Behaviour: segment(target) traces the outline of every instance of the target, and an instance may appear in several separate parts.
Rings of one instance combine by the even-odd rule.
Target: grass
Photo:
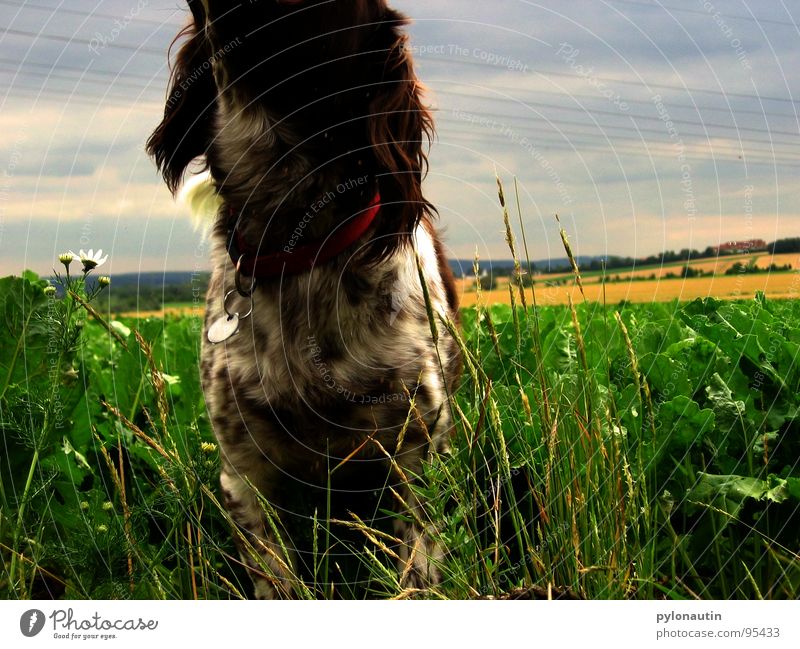
[[[594,301],[589,284],[572,292],[566,306],[548,307],[539,287],[522,289],[514,280],[506,288],[507,307],[477,289],[477,305],[463,311],[461,333],[448,320],[431,320],[433,338],[455,334],[465,359],[465,379],[450,403],[456,420],[451,455],[431,457],[416,488],[423,509],[405,514],[428,521],[445,554],[440,585],[422,592],[401,589],[395,567],[397,544],[382,510],[369,519],[334,511],[330,502],[294,504],[305,534],[281,527],[270,504],[262,500],[263,511],[281,539],[275,558],[285,562],[289,543],[304,546],[306,559],[294,578],[296,595],[303,598],[365,597],[454,599],[567,596],[598,599],[795,598],[800,595],[799,526],[800,477],[797,464],[798,316],[797,302],[771,303],[764,298],[727,305],[709,300],[683,305],[609,308],[611,284]],[[232,541],[232,524],[217,495],[218,453],[202,401],[197,369],[200,320],[181,316],[107,323],[84,307],[97,297],[74,277],[64,300],[57,300],[36,277],[0,279],[10,344],[0,352],[0,416],[5,452],[0,474],[0,594],[7,598],[245,598],[252,590]],[[530,256],[514,234],[502,187],[498,184],[508,239],[518,280]],[[257,549],[234,531],[246,553],[259,562]]]

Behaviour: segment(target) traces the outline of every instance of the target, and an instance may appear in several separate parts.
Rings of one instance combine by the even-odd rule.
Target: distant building
[[[767,245],[766,241],[759,239],[751,239],[753,240],[739,241],[732,241],[726,242],[712,248],[717,255],[722,254],[741,254],[766,249]]]

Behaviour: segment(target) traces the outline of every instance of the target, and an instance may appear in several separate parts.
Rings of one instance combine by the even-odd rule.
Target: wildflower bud
[[[217,451],[217,445],[212,443],[206,442],[201,442],[201,449],[204,453],[211,454]]]
[[[110,285],[111,281],[110,277],[108,276],[100,276],[98,279],[98,285],[102,288],[104,288]]]
[[[104,534],[108,532],[108,528],[106,525],[102,524],[98,526],[97,525],[96,531],[101,534]]]
[[[84,511],[85,511],[89,510],[90,506],[90,504],[86,501],[81,501],[80,504],[80,509]]]
[[[69,269],[70,264],[74,260],[74,256],[71,252],[61,253],[58,258],[60,262],[64,265],[66,269]]]
[[[51,297],[55,295],[56,293],[56,288],[51,285],[47,285],[43,290],[45,296]]]
[[[102,508],[104,511],[109,511],[113,509],[113,504],[109,501],[107,501],[103,503]]]

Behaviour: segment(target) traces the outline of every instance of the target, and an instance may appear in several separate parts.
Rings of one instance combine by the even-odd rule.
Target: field
[[[629,292],[610,297],[615,284],[606,284],[606,305],[591,300],[593,283],[586,277],[587,301],[573,291],[574,307],[550,305],[537,286],[537,310],[530,289],[514,296],[517,307],[493,303],[493,293],[462,312],[462,342],[467,371],[451,405],[456,419],[452,456],[434,457],[421,478],[422,517],[430,521],[445,552],[442,584],[423,593],[402,590],[390,556],[399,541],[366,520],[337,521],[318,510],[308,512],[311,538],[291,540],[308,545],[307,564],[298,568],[295,587],[300,597],[476,598],[480,597],[687,598],[797,598],[800,594],[800,396],[800,302],[741,292],[739,301],[698,300],[632,304],[636,284],[618,286]],[[5,328],[0,357],[0,423],[4,445],[0,479],[0,598],[241,598],[251,590],[233,545],[230,520],[219,504],[217,481],[219,454],[205,413],[197,369],[200,322],[197,317],[176,315],[109,321],[87,308],[101,289],[87,289],[80,276],[72,279],[65,298],[58,298],[43,280],[30,276],[0,279]],[[662,285],[690,286],[690,280],[663,280]],[[792,295],[794,273],[784,291]],[[765,281],[765,274],[744,278]]]
[[[800,254],[794,253],[773,255],[763,252],[750,255],[734,255],[633,270],[629,269],[609,270],[606,275],[615,281],[601,282],[601,273],[582,273],[586,298],[591,301],[615,304],[624,301],[639,303],[672,301],[689,301],[697,298],[738,299],[753,295],[760,290],[774,299],[794,299],[800,296]],[[570,297],[574,303],[582,299],[573,274],[537,275],[537,303],[544,305],[566,305]],[[790,265],[793,270],[788,272],[767,272],[756,274],[724,274],[736,263],[745,264],[752,263],[759,268],[766,269],[772,264],[779,266]],[[500,277],[497,289],[482,292],[485,304],[510,303],[507,281]],[[477,299],[474,280],[467,279],[459,281],[462,306],[475,306]],[[691,269],[712,275],[687,278],[675,277],[665,278],[667,274],[678,274],[687,264]],[[553,283],[568,284],[552,286]]]
[[[750,255],[734,255],[634,270],[626,269],[609,271],[606,275],[614,281],[603,283],[599,272],[582,274],[585,296],[590,301],[617,304],[623,301],[635,303],[663,302],[675,300],[683,302],[709,297],[728,300],[742,299],[762,291],[773,299],[797,299],[800,295],[800,253],[790,253],[773,255],[763,252]],[[566,305],[571,299],[575,304],[583,299],[573,274],[544,274],[537,277],[536,291],[537,301],[541,306]],[[184,315],[203,317],[203,303],[168,303],[161,309],[121,313],[122,317],[162,317],[166,315]],[[483,304],[510,304],[509,277],[498,277],[496,290],[483,290],[481,297]],[[474,278],[457,279],[457,286],[461,307],[474,307],[479,299]],[[724,272],[736,263],[746,264],[752,263],[759,268],[768,269],[771,264],[793,267],[791,271],[728,275]],[[685,278],[664,276],[671,273],[676,274],[686,265],[709,276]]]

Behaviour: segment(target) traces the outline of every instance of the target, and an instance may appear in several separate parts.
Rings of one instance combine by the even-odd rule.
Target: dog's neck
[[[219,232],[229,232],[234,218],[236,228],[244,240],[264,251],[284,249],[299,229],[304,237],[315,239],[324,238],[344,220],[369,203],[376,193],[375,174],[369,149],[344,151],[335,140],[347,137],[346,131],[358,131],[359,125],[325,131],[306,138],[298,134],[289,120],[271,116],[266,111],[251,108],[237,109],[222,100],[217,120],[218,133],[214,145],[211,172],[224,206],[220,213]]]

